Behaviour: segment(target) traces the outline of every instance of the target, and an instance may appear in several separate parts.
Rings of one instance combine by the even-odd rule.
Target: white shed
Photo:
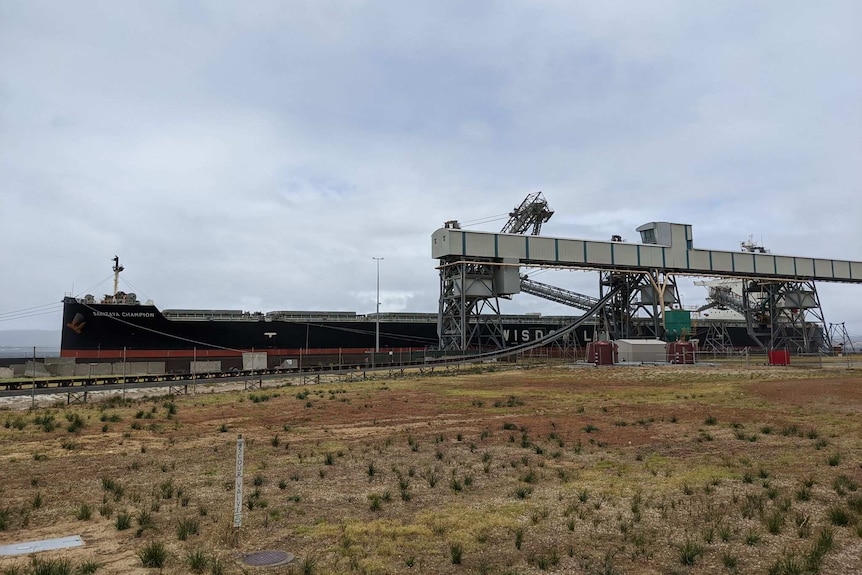
[[[618,347],[618,352],[619,362],[624,363],[641,363],[645,362],[652,363],[659,362],[663,363],[666,362],[666,342],[655,339],[621,339],[615,341]]]

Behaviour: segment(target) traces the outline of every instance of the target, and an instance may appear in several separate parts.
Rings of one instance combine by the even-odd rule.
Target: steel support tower
[[[752,279],[744,282],[742,297],[747,329],[750,336],[766,349],[786,349],[794,353],[826,353],[831,352],[830,334],[827,330],[815,283],[811,281],[768,281]]]
[[[441,261],[440,270],[440,294],[438,320],[438,331],[441,349],[446,350],[476,350],[480,352],[495,350],[505,347],[499,301],[501,294],[495,290],[494,281],[496,266],[491,263],[469,262],[464,261],[445,263]]]
[[[440,260],[440,291],[438,321],[438,333],[441,348],[445,350],[474,350],[482,352],[506,347],[500,309],[500,298],[510,299],[512,294],[518,293],[520,280],[517,265],[502,269],[499,262],[466,261]],[[528,195],[509,215],[509,219],[500,233],[539,235],[542,224],[548,221],[553,214],[541,192]],[[445,225],[454,229],[461,228],[457,221],[449,221]]]

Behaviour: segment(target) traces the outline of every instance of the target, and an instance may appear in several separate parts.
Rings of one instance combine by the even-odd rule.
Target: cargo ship
[[[160,310],[154,304],[138,302],[134,294],[119,292],[98,301],[92,296],[64,298],[61,357],[75,358],[80,362],[101,362],[125,360],[158,360],[168,362],[168,369],[186,369],[190,360],[222,361],[222,368],[241,367],[242,353],[261,352],[266,354],[268,365],[278,365],[287,360],[300,361],[303,357],[306,365],[353,365],[387,361],[399,362],[403,358],[433,352],[438,344],[436,313],[386,313],[366,315],[343,311],[277,311],[265,313],[234,310]],[[503,334],[510,346],[532,341],[574,321],[576,316],[503,316]],[[588,325],[577,335],[582,343],[592,336]],[[379,333],[379,350],[373,358]]]
[[[134,293],[125,293],[118,289],[119,273],[124,269],[114,257],[114,293],[98,299],[92,295],[64,298],[60,356],[81,362],[164,361],[168,371],[187,372],[191,361],[219,361],[223,370],[242,367],[243,353],[265,353],[269,367],[282,365],[287,361],[304,367],[398,363],[434,352],[438,346],[437,313],[395,313],[363,314],[347,311],[274,311],[265,313],[236,310],[172,309],[160,310],[152,301],[141,302]],[[512,346],[533,341],[576,320],[575,316],[506,315],[502,317],[506,346]],[[583,345],[592,335],[593,328],[587,325],[574,335]],[[576,345],[572,337],[568,344]]]
[[[118,290],[119,273],[124,269],[114,257],[114,293],[98,299],[92,295],[64,298],[60,357],[75,359],[79,363],[103,363],[123,361],[161,361],[168,372],[187,373],[192,362],[217,362],[221,370],[243,369],[243,353],[265,354],[268,368],[287,364],[302,367],[360,366],[402,363],[438,353],[438,315],[434,313],[395,313],[363,314],[347,311],[293,311],[251,312],[239,310],[171,309],[160,310],[152,301],[141,302],[135,294]],[[537,314],[501,315],[505,346],[511,347],[537,340],[579,319],[576,315],[544,316]],[[596,337],[596,323],[592,318],[574,332],[545,350],[545,354],[573,357]],[[744,347],[754,344],[746,332],[744,321],[722,321],[721,333],[730,347]],[[693,322],[690,338],[705,342],[712,327],[702,322]]]

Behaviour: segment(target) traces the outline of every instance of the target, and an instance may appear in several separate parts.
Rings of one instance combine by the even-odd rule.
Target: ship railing
[[[279,320],[286,321],[355,321],[358,317],[355,312],[333,311],[273,311],[266,314],[267,321],[275,321]]]
[[[169,319],[175,320],[192,321],[196,320],[203,321],[215,320],[236,321],[263,321],[264,315],[258,312],[245,312],[241,310],[182,310],[170,309],[168,310],[162,310],[162,315]]]

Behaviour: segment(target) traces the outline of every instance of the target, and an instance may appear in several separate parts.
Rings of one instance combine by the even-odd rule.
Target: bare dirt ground
[[[646,573],[862,573],[862,373],[850,370],[695,367],[582,368],[554,367],[422,376],[218,392],[204,388],[189,396],[108,397],[82,406],[42,406],[33,411],[9,404],[0,415],[0,545],[80,534],[85,546],[29,556],[0,557],[0,575],[32,573],[49,565],[68,565],[70,573],[153,573],[142,562],[164,550],[163,573],[487,573],[510,574],[558,573],[599,574]],[[240,433],[245,441],[242,528],[233,529],[236,442]],[[292,564],[265,569],[243,564],[244,554],[270,548],[295,554]]]

